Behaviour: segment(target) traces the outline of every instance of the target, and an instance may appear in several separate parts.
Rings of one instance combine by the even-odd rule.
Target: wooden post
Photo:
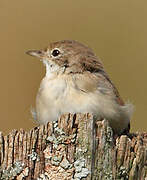
[[[0,135],[0,180],[9,180],[13,179],[20,180],[80,180],[82,179],[89,180],[147,180],[147,133],[139,133],[135,135],[131,139],[124,135],[116,139],[114,143],[113,133],[106,120],[101,122],[95,120],[91,114],[64,114],[55,122],[51,122],[44,126],[41,126],[33,129],[29,132],[13,130],[10,134],[6,136]]]

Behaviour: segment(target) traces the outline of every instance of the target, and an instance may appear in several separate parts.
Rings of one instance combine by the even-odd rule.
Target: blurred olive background
[[[26,0],[22,1],[18,0],[0,0],[0,81],[1,85],[0,92],[0,130],[5,134],[14,129],[22,128],[28,130],[37,125],[31,118],[30,109],[35,103],[35,97],[41,80],[45,74],[45,70],[40,61],[32,57],[26,56],[25,51],[32,49],[38,49],[46,47],[49,42],[66,39],[73,39],[84,43],[93,48],[97,55],[101,58],[108,73],[124,99],[131,102],[135,105],[135,111],[132,118],[131,127],[131,131],[147,131],[147,117],[146,113],[147,107],[147,99],[146,95],[147,89],[147,18],[147,0],[113,0],[109,1],[105,0],[102,1],[98,0],[88,1],[90,0],[61,0],[57,1],[51,0]]]

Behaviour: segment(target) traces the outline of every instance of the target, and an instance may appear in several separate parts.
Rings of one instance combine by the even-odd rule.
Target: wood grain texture
[[[82,179],[93,180],[143,180],[147,179],[147,133],[140,133],[132,135],[132,139],[131,139],[125,135],[117,138],[115,142],[114,141],[112,129],[108,125],[107,121],[105,120],[101,122],[95,120],[91,114],[64,114],[55,122],[51,123],[51,122],[44,126],[37,127],[26,133],[22,128],[20,131],[14,130],[8,135],[4,136],[0,132],[0,180],[8,180],[15,179],[20,180],[24,179],[29,180],[42,180],[46,179],[53,180],[78,180]]]

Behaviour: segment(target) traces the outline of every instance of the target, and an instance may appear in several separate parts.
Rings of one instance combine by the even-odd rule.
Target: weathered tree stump
[[[1,167],[0,172],[0,180],[9,180],[13,179],[20,180],[24,179],[27,180],[78,180],[82,179],[93,180],[147,180],[147,133],[139,133],[135,135],[131,139],[125,135],[117,138],[115,143],[113,137],[113,133],[106,120],[101,122],[94,119],[92,115],[88,114],[67,114],[61,116],[56,122],[48,123],[47,125],[38,127],[33,129],[29,132],[13,130],[7,137],[0,134],[0,163]]]

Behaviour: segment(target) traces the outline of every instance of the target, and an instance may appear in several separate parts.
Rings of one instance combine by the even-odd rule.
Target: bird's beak
[[[42,58],[44,54],[44,51],[38,50],[30,50],[25,53],[27,54],[38,58]]]

